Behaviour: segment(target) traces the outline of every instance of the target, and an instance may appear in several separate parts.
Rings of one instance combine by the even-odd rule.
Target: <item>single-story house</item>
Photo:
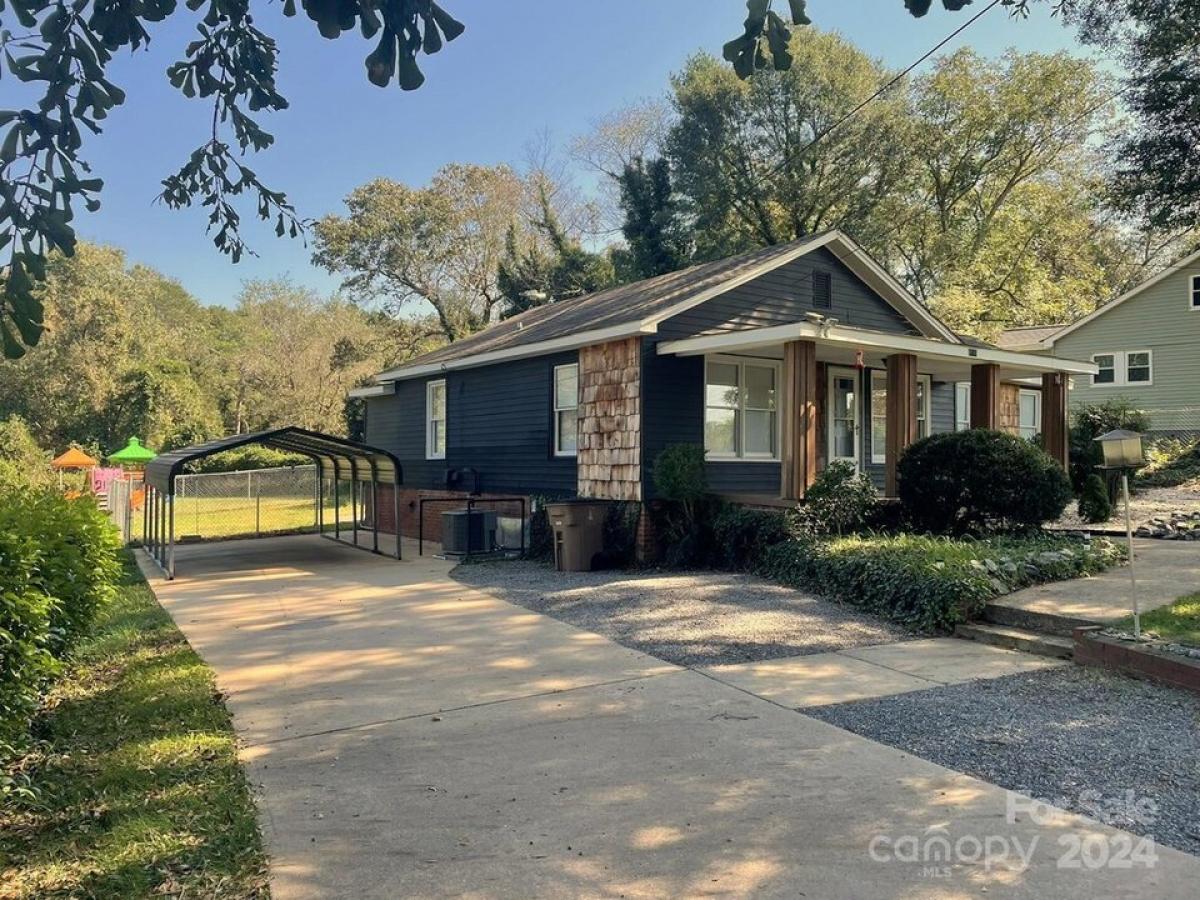
[[[1007,330],[997,341],[998,346],[1022,352],[1037,352],[1093,362],[1097,370],[1089,376],[1075,376],[1071,395],[1071,406],[1099,403],[1121,397],[1149,414],[1151,431],[1157,434],[1200,434],[1200,250],[1071,324]]]
[[[897,460],[907,445],[927,434],[969,427],[1002,428],[1040,438],[1049,452],[1065,465],[1067,452],[1067,392],[1070,375],[1090,377],[1097,369],[1089,363],[1000,349],[953,333],[843,232],[835,230],[530,310],[377,376],[373,385],[352,392],[365,400],[365,441],[394,453],[403,464],[402,531],[414,530],[419,496],[457,494],[594,497],[640,502],[653,498],[651,465],[663,448],[680,442],[705,446],[710,488],[738,502],[779,504],[801,500],[819,471],[833,460],[849,460],[889,494],[895,492]]]

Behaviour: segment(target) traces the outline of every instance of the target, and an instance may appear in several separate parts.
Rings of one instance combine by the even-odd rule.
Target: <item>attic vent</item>
[[[832,309],[831,276],[829,272],[821,271],[812,271],[812,280],[813,307],[819,309]]]

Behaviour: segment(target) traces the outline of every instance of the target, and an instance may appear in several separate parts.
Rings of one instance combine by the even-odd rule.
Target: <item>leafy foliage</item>
[[[909,446],[898,463],[898,494],[910,518],[918,525],[939,534],[1031,529],[1060,516],[1073,494],[1066,474],[1051,457],[1029,442],[1004,432],[982,429],[932,435]]]
[[[18,485],[47,486],[53,482],[53,473],[49,465],[51,454],[39,446],[26,422],[20,416],[12,415],[0,421],[0,490]]]
[[[1163,438],[1152,443],[1148,449],[1149,465],[1135,474],[1134,481],[1140,487],[1173,487],[1200,480],[1200,438]]]
[[[789,69],[792,64],[792,57],[789,47],[791,31],[784,19],[771,9],[771,0],[747,0],[748,15],[744,25],[744,33],[723,46],[723,55],[739,78],[747,79],[757,70],[771,67],[780,71]],[[792,24],[799,25],[811,24],[805,12],[806,0],[788,0]]]
[[[1110,501],[1109,493],[1104,481],[1099,473],[1093,473],[1087,477],[1077,503],[1078,514],[1085,522],[1092,523],[1106,522],[1112,514],[1112,505]]]
[[[103,184],[82,157],[84,129],[98,135],[108,114],[125,101],[125,92],[107,77],[109,64],[120,50],[138,51],[150,43],[147,27],[178,13],[177,0],[153,0],[133,4],[82,0],[71,5],[57,0],[6,0],[0,12],[10,11],[23,33],[3,32],[4,64],[12,76],[41,92],[34,107],[0,111],[0,187],[0,249],[10,252],[0,288],[0,344],[5,356],[17,357],[41,338],[43,313],[33,287],[45,278],[46,260],[53,250],[71,256],[77,242],[72,222],[77,201],[95,211]],[[248,0],[187,0],[188,10],[205,12],[182,59],[168,68],[167,79],[182,95],[211,103],[211,133],[176,172],[163,180],[162,200],[172,208],[199,204],[209,210],[208,227],[215,245],[236,262],[248,249],[240,236],[240,215],[234,203],[241,195],[251,196],[257,217],[276,221],[276,234],[299,235],[302,225],[284,193],[267,187],[236,155],[268,148],[275,139],[254,119],[254,113],[281,111],[289,105],[276,86],[278,50],[275,41],[256,26]],[[301,6],[323,36],[333,38],[357,25],[367,39],[379,35],[378,47],[366,58],[368,80],[384,87],[394,78],[405,91],[417,88],[424,80],[415,59],[420,53],[431,54],[463,32],[463,26],[431,0],[301,0]],[[296,0],[286,0],[284,15],[297,14]]]
[[[801,513],[818,531],[840,535],[863,527],[867,522],[879,500],[878,492],[868,474],[857,471],[854,464],[846,460],[836,460],[824,468],[807,491]]]
[[[1073,490],[1078,494],[1082,492],[1089,477],[1098,472],[1103,460],[1102,449],[1095,439],[1101,435],[1116,429],[1126,429],[1143,433],[1149,426],[1149,417],[1125,398],[1115,398],[1102,403],[1085,405],[1072,410],[1072,423],[1069,436],[1069,472]],[[1105,473],[1104,478],[1108,488],[1110,502],[1115,498],[1119,475]]]
[[[678,444],[665,447],[653,460],[652,477],[665,544],[664,559],[669,566],[682,567],[698,564],[706,558],[711,532],[706,526],[704,516],[710,501],[702,446],[688,444]]]
[[[640,156],[626,165],[618,180],[621,194],[621,206],[624,211],[622,233],[628,245],[628,274],[630,281],[678,271],[688,264],[692,253],[691,236],[680,210],[678,197],[674,194],[668,161],[661,157],[646,161]]]
[[[785,512],[748,508],[728,503],[712,519],[714,555],[711,562],[720,568],[738,571],[750,570],[762,560],[769,548],[790,538],[793,532]]]

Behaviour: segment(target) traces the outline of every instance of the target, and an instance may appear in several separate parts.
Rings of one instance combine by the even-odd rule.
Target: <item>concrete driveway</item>
[[[1127,835],[1058,811],[1009,816],[1010,799],[996,787],[824,724],[708,672],[680,668],[463,586],[447,577],[448,565],[428,558],[397,563],[307,536],[184,548],[176,582],[151,581],[160,599],[215,671],[243,741],[248,776],[256,786],[276,897],[608,897],[745,896],[885,898],[1016,897],[1194,897],[1200,860],[1162,847],[1151,867],[1094,866],[1097,859],[1128,858]],[[1084,861],[1070,850],[1083,842],[1092,848]]]

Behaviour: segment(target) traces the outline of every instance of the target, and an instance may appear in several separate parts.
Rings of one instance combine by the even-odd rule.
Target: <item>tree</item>
[[[692,251],[690,230],[682,215],[678,198],[673,189],[668,161],[660,157],[646,162],[639,156],[625,166],[618,180],[621,192],[621,203],[625,216],[622,232],[627,244],[632,278],[645,278],[674,271],[688,265]]]
[[[522,240],[515,223],[510,223],[505,242],[505,252],[498,266],[497,283],[505,302],[502,316],[507,318],[538,306],[590,293],[611,286],[615,281],[613,266],[609,256],[585,250],[579,241],[567,234],[551,205],[549,195],[542,189],[540,197],[540,214]]]
[[[386,312],[395,316],[417,302],[431,306],[446,341],[462,338],[489,324],[503,299],[497,283],[497,273],[514,211],[521,208],[528,186],[509,166],[487,167],[455,164],[441,168],[426,188],[414,188],[386,179],[377,179],[353,191],[346,200],[347,216],[328,215],[315,224],[314,263],[344,276],[343,287],[357,303],[379,303]]]

